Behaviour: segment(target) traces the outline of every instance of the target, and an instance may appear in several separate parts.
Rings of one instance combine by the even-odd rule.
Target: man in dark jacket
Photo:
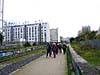
[[[47,54],[46,52],[46,57],[48,57],[48,53],[51,58],[51,55],[52,51],[50,50],[52,50],[51,47],[50,43],[47,43],[46,46]]]
[[[66,49],[67,47],[65,43],[63,45],[63,53],[65,54],[66,53]]]

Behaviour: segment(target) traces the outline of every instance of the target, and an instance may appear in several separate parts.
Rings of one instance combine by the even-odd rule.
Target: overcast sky
[[[92,30],[97,30],[99,28],[100,24],[100,0],[5,0],[4,9],[4,18],[5,20],[9,20],[9,21],[11,20],[26,21],[24,20],[29,21],[33,21],[37,20],[37,21],[42,19],[43,21],[47,21],[49,24],[51,29],[52,28],[58,28],[59,30],[59,35],[65,37],[70,37],[74,36],[73,37],[77,36],[78,31],[80,30],[82,26],[89,25],[90,25]]]

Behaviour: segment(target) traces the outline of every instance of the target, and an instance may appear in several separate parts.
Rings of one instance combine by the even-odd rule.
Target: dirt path
[[[52,58],[54,57],[49,58],[51,57],[47,58],[44,56],[41,57],[28,64],[24,66],[20,69],[16,71],[9,75],[66,75],[67,74],[66,71],[67,73],[66,66],[66,62],[65,55],[61,54],[59,54],[58,53],[57,58]]]

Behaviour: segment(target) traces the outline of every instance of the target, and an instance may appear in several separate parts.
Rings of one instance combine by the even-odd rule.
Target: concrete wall
[[[100,75],[99,70],[96,69],[97,68],[89,64],[85,59],[82,58],[82,57],[75,52],[74,49],[69,45],[69,51],[70,51],[70,55],[72,60],[73,60],[73,63],[72,63],[76,73],[80,71],[80,73],[78,73],[78,75]],[[76,75],[77,75],[77,74]]]

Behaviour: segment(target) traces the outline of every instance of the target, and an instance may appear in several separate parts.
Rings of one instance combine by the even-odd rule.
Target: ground
[[[46,55],[42,56],[39,58],[26,65],[14,72],[9,75],[67,75],[67,71],[66,67],[67,67],[66,59],[66,55],[60,54],[58,54],[56,58],[50,57],[46,58]]]

